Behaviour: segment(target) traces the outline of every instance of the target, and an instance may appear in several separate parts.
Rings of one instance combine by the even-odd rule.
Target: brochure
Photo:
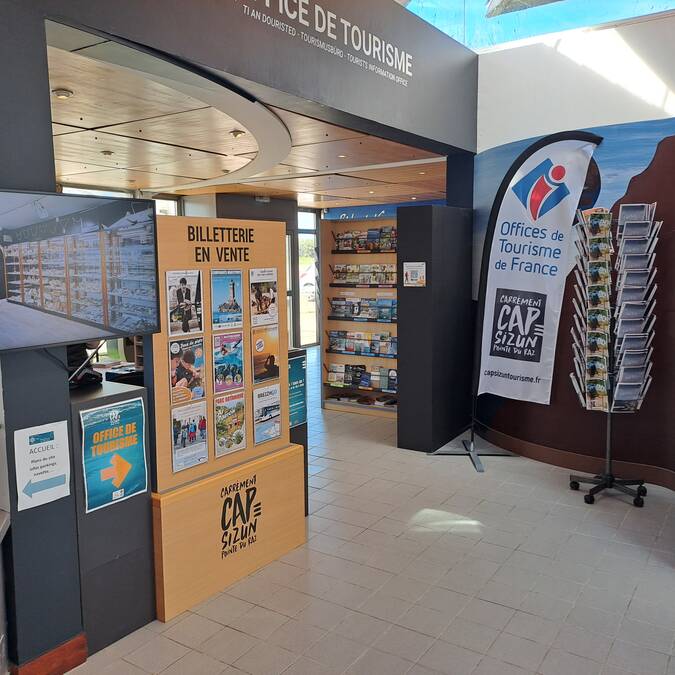
[[[172,463],[174,473],[179,472],[208,461],[207,428],[207,418],[206,401],[201,401],[172,409],[172,438],[173,442]]]
[[[596,285],[601,284],[609,286],[611,283],[611,275],[609,263],[606,261],[590,261],[587,266],[587,276],[589,284]]]
[[[608,212],[599,212],[594,213],[589,213],[585,219],[587,232],[589,236],[588,238],[600,236],[601,235],[606,236],[611,232],[612,214]]]
[[[171,403],[174,405],[204,398],[205,394],[205,381],[204,337],[187,338],[170,341],[169,346],[171,398]]]
[[[280,362],[279,349],[279,333],[278,326],[262,326],[252,329],[252,364],[253,368],[254,384],[258,384],[270,380],[279,378],[279,366]]]
[[[599,411],[608,412],[609,408],[607,385],[605,379],[591,379],[586,381],[586,409],[593,411]]]
[[[191,333],[201,333],[203,329],[202,318],[201,270],[181,270],[179,271],[167,271],[166,277],[168,318],[169,336],[183,335]]]
[[[245,393],[242,391],[221,396],[215,398],[215,456],[219,457],[246,448],[245,401]]]
[[[242,327],[243,323],[242,271],[238,270],[211,270],[211,297],[212,319],[212,330],[218,330]]]
[[[610,309],[610,295],[609,286],[602,284],[596,285],[588,285],[588,306],[595,308]]]
[[[587,378],[592,379],[601,379],[606,380],[608,372],[607,361],[607,357],[593,356],[589,356],[586,360],[586,370]]]
[[[598,330],[605,331],[609,331],[610,319],[610,311],[606,309],[593,308],[588,310],[587,315],[587,324],[589,329],[594,331]]]
[[[213,336],[214,392],[219,394],[244,387],[243,340],[243,332],[233,332],[225,334]]]
[[[277,300],[278,296],[277,281],[277,268],[265,268],[263,269],[253,269],[249,270],[250,292],[251,324],[253,327],[265,325],[278,324],[278,307]]]
[[[256,445],[281,437],[281,415],[280,386],[279,383],[253,390],[253,396],[254,428],[254,440]]]
[[[589,331],[587,335],[586,350],[588,356],[599,356],[607,358],[608,354],[609,337],[606,332],[598,331]]]

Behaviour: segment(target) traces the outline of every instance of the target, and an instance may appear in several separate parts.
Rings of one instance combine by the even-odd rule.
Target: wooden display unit
[[[153,510],[158,617],[166,621],[305,541],[303,448],[290,443],[288,407],[288,347],[285,244],[285,223],[182,217],[159,217],[158,222],[158,254],[161,332],[152,336],[152,364],[156,459]],[[193,399],[172,395],[170,343],[184,340],[203,341],[203,376],[198,389],[183,389]],[[228,451],[216,441],[216,398],[230,395],[243,398],[245,441],[236,441],[243,447]],[[176,463],[175,459],[186,447],[173,421],[184,418],[180,412],[195,405],[206,411],[206,453],[201,449],[199,462]],[[233,338],[218,343],[218,355],[242,349],[243,382],[226,393],[216,393],[214,338]],[[167,279],[194,278],[201,272],[201,326],[198,320],[197,293],[192,290],[190,319],[175,310],[180,283],[169,286]],[[264,295],[251,293],[250,270],[276,270],[276,292],[268,285]],[[267,380],[254,384],[254,351],[260,372],[260,353],[266,354],[270,343],[276,344],[276,364],[265,362]],[[235,282],[241,272],[239,305],[242,325],[227,324],[224,315],[237,295]],[[211,298],[213,272],[234,272],[224,285],[228,297]],[[259,401],[259,435],[256,443],[254,397],[269,387],[278,387],[280,396]],[[255,305],[263,311],[275,305],[265,318],[258,312],[256,322],[269,321],[263,328],[276,329],[275,340],[252,325]],[[240,413],[223,417],[222,426],[229,440],[239,418]],[[214,327],[212,305],[218,306],[221,327]],[[188,417],[198,419],[201,413],[189,413]],[[149,356],[145,355],[145,368],[149,371]],[[174,313],[169,319],[170,303]]]
[[[374,400],[379,397],[396,398],[397,387],[379,386],[345,386],[329,381],[330,364],[364,365],[370,373],[382,370],[397,371],[396,345],[397,341],[396,286],[396,220],[321,221],[322,279],[322,319],[321,328],[322,372],[322,406],[326,409],[352,412],[396,419],[396,405],[370,405],[354,402],[332,400],[331,396],[340,392]],[[361,339],[368,342],[367,353],[351,352],[353,340],[342,350],[331,349],[330,331],[376,335],[388,334],[394,341]],[[394,276],[385,271],[350,273],[346,280],[343,265],[360,266],[360,271],[372,266],[393,268]],[[350,299],[358,305],[365,298],[368,309],[359,314],[345,314],[343,302],[351,307]],[[352,250],[345,250],[344,240],[338,243],[345,233],[367,233],[352,238]],[[384,237],[375,238],[375,230],[386,233]],[[378,301],[382,306],[376,312],[375,305],[370,300]]]

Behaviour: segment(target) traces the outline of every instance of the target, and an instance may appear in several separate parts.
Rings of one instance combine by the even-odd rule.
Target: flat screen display
[[[153,200],[148,200],[0,191],[0,351],[36,348],[158,332],[159,326],[155,207]]]

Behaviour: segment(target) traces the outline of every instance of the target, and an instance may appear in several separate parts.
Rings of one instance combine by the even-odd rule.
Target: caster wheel
[[[588,494],[584,496],[584,499],[585,503],[590,505],[594,504],[595,500],[594,496],[589,494]]]
[[[635,507],[641,508],[644,506],[644,502],[643,497],[639,496],[634,498],[633,503]]]
[[[579,482],[575,481],[571,481],[569,485],[571,490],[572,490],[576,491],[580,489],[580,485]]]
[[[638,496],[643,497],[647,495],[647,491],[646,487],[642,486],[640,486],[637,488],[637,492]]]

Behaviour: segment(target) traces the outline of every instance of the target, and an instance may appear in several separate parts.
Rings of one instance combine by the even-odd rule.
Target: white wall
[[[478,152],[514,141],[566,130],[655,119],[675,117],[675,13],[609,28],[572,31],[542,38],[519,45],[483,53],[479,55]]]
[[[198,217],[203,217],[216,218],[216,198],[215,194],[209,194],[207,195],[183,196],[183,210],[185,216]]]

